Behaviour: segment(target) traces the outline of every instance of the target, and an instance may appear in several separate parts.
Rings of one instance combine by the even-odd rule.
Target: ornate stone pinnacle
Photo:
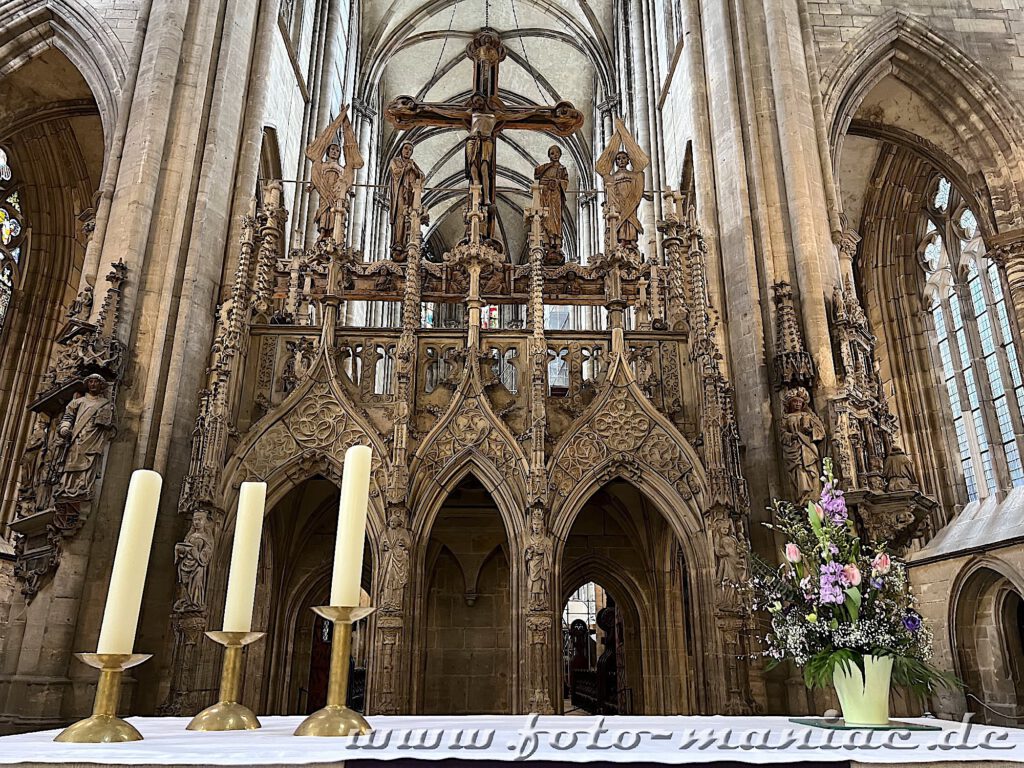
[[[792,289],[788,282],[781,281],[773,286],[773,298],[776,308],[776,354],[774,360],[776,386],[780,389],[799,386],[809,387],[813,385],[815,374],[813,360],[805,347],[794,304]]]

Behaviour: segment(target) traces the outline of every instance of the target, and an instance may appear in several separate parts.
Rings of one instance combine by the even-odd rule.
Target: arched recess
[[[0,7],[0,79],[5,78],[45,51],[55,49],[68,59],[87,84],[97,107],[104,129],[104,146],[109,147],[113,136],[122,86],[126,81],[129,63],[123,46],[108,24],[100,17],[89,3],[75,0],[15,0]]]
[[[612,361],[605,385],[572,430],[564,436],[553,452],[548,467],[551,489],[549,499],[550,529],[554,539],[555,584],[564,583],[562,571],[566,545],[578,518],[600,489],[615,481],[623,482],[647,501],[667,527],[654,558],[665,567],[680,567],[686,572],[675,574],[680,583],[687,585],[687,620],[694,648],[708,649],[697,661],[686,693],[667,697],[647,686],[644,693],[648,710],[710,712],[725,705],[718,697],[723,693],[709,687],[716,672],[707,667],[723,661],[717,632],[713,619],[720,595],[704,514],[707,480],[698,456],[676,428],[645,398],[621,355]],[[672,674],[665,660],[650,660],[660,674]],[[670,607],[662,604],[666,626],[670,620]],[[639,527],[634,533],[643,540],[649,534]],[[681,564],[674,556],[682,551]]]
[[[53,41],[53,33],[32,24],[34,16],[15,22],[9,15],[12,3],[0,10],[0,25],[5,17],[15,28],[0,26],[0,51],[5,44],[18,61],[0,68],[0,146],[5,151],[13,176],[1,184],[5,201],[12,192],[18,193],[23,234],[13,294],[0,334],[0,412],[7,416],[0,423],[0,523],[4,530],[14,513],[19,461],[35,417],[25,410],[42,386],[42,377],[50,363],[56,338],[79,288],[80,277],[93,216],[94,195],[101,184],[107,147],[99,103],[82,70]],[[42,36],[38,41],[19,35],[23,25]],[[96,285],[95,307],[102,301],[105,284]]]
[[[925,234],[925,220],[922,214],[938,170],[923,156],[898,143],[882,142],[869,172],[861,219],[857,226],[863,236],[856,265],[865,311],[876,338],[876,351],[882,385],[899,422],[903,447],[915,461],[922,490],[941,501],[937,518],[930,522],[933,532],[946,522],[945,512],[962,502],[963,473],[949,423],[950,406],[934,356],[935,326],[924,294],[924,273],[918,247]]]
[[[633,660],[635,677],[628,682],[632,690],[633,714],[669,714],[711,712],[721,707],[712,688],[719,641],[712,618],[720,596],[709,561],[706,535],[702,533],[683,539],[672,520],[673,509],[655,501],[635,476],[617,476],[591,490],[564,532],[555,531],[554,576],[559,596],[586,579],[606,584],[623,606],[635,606],[636,633],[632,638],[640,653]]]
[[[863,29],[822,75],[823,102],[837,179],[846,136],[885,126],[915,137],[950,157],[959,157],[974,190],[980,190],[978,216],[1000,233],[1010,233],[1024,226],[1024,123],[1020,111],[991,74],[912,15],[894,9]],[[927,112],[930,127],[920,125],[919,112]],[[899,96],[886,107],[886,88]]]
[[[968,711],[976,712],[981,721],[994,725],[1018,725],[1024,717],[1024,576],[998,557],[987,556],[971,560],[959,573],[953,584],[949,621],[956,673],[964,683]]]
[[[327,600],[332,570],[338,510],[340,479],[309,470],[291,475],[287,486],[279,486],[275,494],[268,496],[252,629],[267,632],[267,637],[249,650],[244,694],[247,702],[259,707],[261,712],[280,714],[305,714],[299,689],[306,689],[310,648],[301,644],[313,627],[312,607]],[[210,618],[217,625],[224,609],[234,525],[233,515],[227,515],[216,544],[209,578]],[[374,593],[375,556],[383,531],[372,503],[364,549],[362,588],[370,595]],[[207,689],[214,690],[220,667],[220,650],[204,646],[200,664]],[[364,634],[372,636],[374,622],[372,616],[365,625]]]
[[[519,614],[518,586],[520,577],[512,531],[508,525],[509,511],[500,509],[498,501],[467,466],[432,516],[429,529],[423,529],[416,552],[413,623],[412,698],[416,711],[432,714],[508,714],[515,711],[519,692],[517,665],[519,642],[515,619]]]

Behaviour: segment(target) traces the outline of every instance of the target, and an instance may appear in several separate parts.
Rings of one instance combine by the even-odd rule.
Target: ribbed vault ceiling
[[[426,3],[413,0],[386,0],[363,4],[362,91],[370,103],[383,103],[403,93],[431,101],[464,100],[472,86],[472,65],[465,57],[465,47],[476,31],[487,24],[502,33],[509,55],[500,67],[500,97],[508,104],[553,104],[562,100],[571,101],[587,118],[582,130],[564,139],[536,132],[510,131],[503,133],[498,144],[498,178],[499,192],[499,222],[508,254],[518,262],[526,247],[522,210],[526,207],[534,166],[547,161],[547,149],[553,142],[561,145],[572,188],[578,188],[581,173],[590,187],[594,160],[592,148],[594,107],[611,91],[612,0],[492,0],[488,13],[484,0],[436,0]],[[462,130],[431,128],[407,132],[416,145],[415,158],[426,174],[428,187],[464,187],[462,143],[466,133]],[[431,218],[429,237],[435,252],[451,246],[461,238],[464,192],[434,191],[425,195]],[[380,149],[382,175],[404,137],[386,124]],[[570,194],[567,221],[575,219],[576,197]],[[567,243],[575,244],[575,221],[569,225]]]

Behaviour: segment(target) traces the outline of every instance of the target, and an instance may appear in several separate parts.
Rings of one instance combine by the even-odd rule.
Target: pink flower
[[[825,516],[825,512],[823,508],[820,504],[814,504],[815,510],[819,519],[819,520],[823,520]]]
[[[891,560],[889,555],[885,553],[878,553],[872,561],[872,568],[875,573],[882,575],[886,574],[890,571],[891,565]]]
[[[802,555],[798,546],[793,543],[786,543],[784,552],[786,560],[791,563],[799,563],[802,559]]]
[[[855,587],[860,585],[862,580],[862,575],[856,564],[846,564],[843,569],[843,573],[846,579],[849,581],[850,585]]]

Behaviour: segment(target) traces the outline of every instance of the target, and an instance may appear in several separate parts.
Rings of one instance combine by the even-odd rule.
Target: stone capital
[[[1002,268],[1007,269],[1013,266],[1018,266],[1024,263],[1024,238],[1003,243],[992,248],[987,252],[987,256]]]

